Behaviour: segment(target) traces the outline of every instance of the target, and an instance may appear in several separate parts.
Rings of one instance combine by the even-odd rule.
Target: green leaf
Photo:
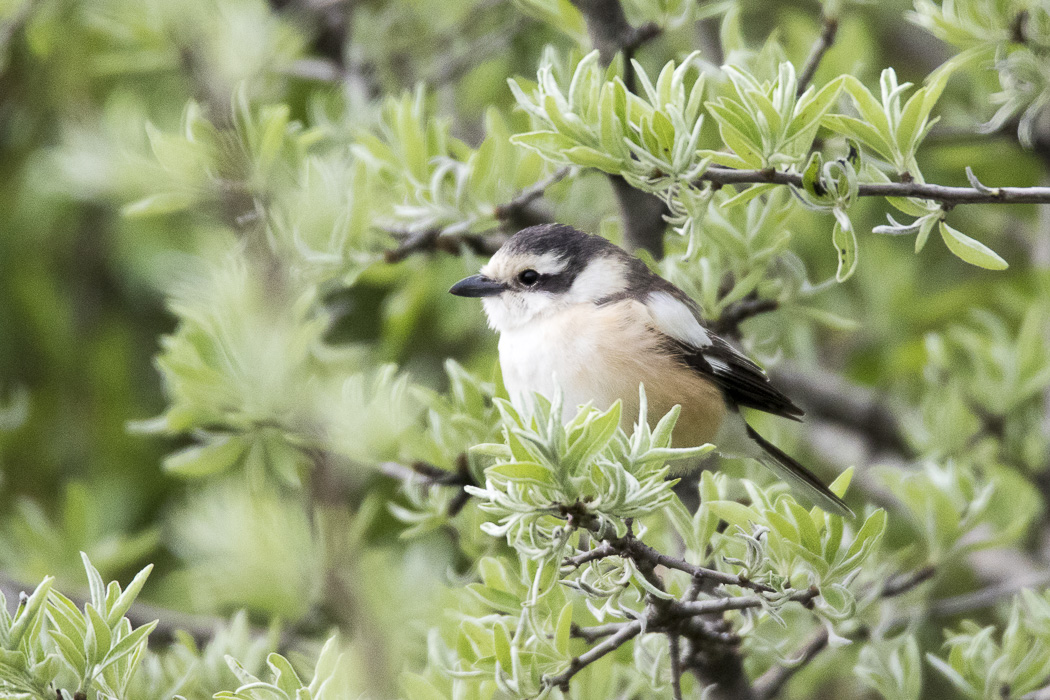
[[[221,434],[210,438],[205,444],[188,447],[172,454],[165,458],[163,464],[164,470],[177,476],[196,478],[215,475],[230,469],[240,461],[249,445],[245,435]]]
[[[58,645],[62,658],[78,677],[86,673],[87,660],[81,647],[63,633],[55,631],[50,631],[50,636]]]
[[[508,672],[513,668],[513,662],[510,638],[507,630],[502,623],[497,622],[493,627],[493,634],[494,652],[496,659],[503,669]]]
[[[54,577],[48,576],[37,587],[24,604],[19,605],[13,623],[8,632],[7,645],[8,649],[17,649],[21,643],[22,639],[26,632],[33,624],[43,608],[54,581]]]
[[[802,179],[803,189],[814,198],[820,198],[827,194],[826,191],[822,192],[823,186],[820,182],[820,176],[823,163],[823,159],[819,151],[815,151],[811,156],[802,174]],[[818,190],[818,185],[822,186]]]
[[[562,152],[576,146],[576,142],[560,133],[552,131],[536,131],[513,135],[510,142],[537,152],[541,155],[550,157],[557,162],[565,162],[565,158],[561,156]]]
[[[837,254],[838,265],[836,275],[836,280],[841,283],[849,279],[857,268],[857,240],[852,224],[846,212],[837,207],[834,210],[836,221],[833,231],[833,241]]]
[[[85,609],[89,623],[88,644],[88,657],[97,663],[105,657],[111,646],[111,631],[102,614],[91,604],[86,604]]]
[[[448,700],[447,696],[441,692],[433,685],[421,675],[409,672],[405,672],[400,678],[400,682],[403,689],[406,700]]]
[[[105,585],[99,572],[91,563],[86,553],[81,550],[80,555],[88,578],[91,602],[98,607],[104,607],[106,598]]]
[[[1003,270],[1008,267],[1008,263],[991,249],[979,242],[969,237],[941,221],[940,230],[942,238],[951,252],[964,261],[976,266],[992,270]]]
[[[750,523],[761,523],[762,519],[758,515],[756,511],[749,507],[734,501],[712,501],[702,504],[708,509],[730,525],[738,526],[745,532],[751,532]]]
[[[919,232],[916,237],[915,246],[915,252],[919,254],[928,240],[930,234],[935,225],[940,221],[940,215],[927,215],[922,218],[920,225]]]
[[[547,468],[537,463],[523,462],[511,462],[490,467],[485,470],[486,475],[503,478],[509,480],[530,482],[542,486],[550,486],[555,484],[554,474]]]
[[[831,114],[823,117],[822,124],[833,131],[854,139],[886,159],[893,159],[892,149],[880,132],[867,123],[858,119],[842,115]]]
[[[882,536],[885,530],[887,523],[886,511],[880,508],[874,512],[867,518],[848,549],[844,559],[849,560],[861,552],[864,548],[872,545],[878,541]]]
[[[792,120],[789,136],[805,132],[820,122],[825,114],[842,90],[844,77],[839,77],[826,84],[818,91],[806,100],[798,105],[798,111]]]
[[[855,469],[851,466],[842,472],[828,487],[830,491],[841,498],[844,497],[851,483]]]
[[[137,628],[123,638],[112,647],[100,666],[100,670],[108,666],[117,662],[129,654],[134,652],[140,644],[144,644],[148,636],[159,622],[155,620]]]
[[[854,75],[844,75],[844,86],[852,98],[864,120],[874,128],[881,136],[887,145],[893,142],[889,121],[884,107],[874,96]]]
[[[113,628],[125,614],[138,595],[149,576],[153,568],[153,564],[149,564],[137,574],[108,610],[106,615],[107,623]]]
[[[573,613],[573,602],[569,602],[561,609],[555,629],[555,647],[559,653],[568,657]]]
[[[197,202],[198,198],[193,192],[164,192],[149,196],[126,205],[121,209],[121,213],[128,218],[138,218],[171,214],[189,209]]]
[[[722,202],[720,206],[727,209],[744,204],[761,195],[767,193],[777,190],[779,186],[774,184],[754,184],[728,199]]]
[[[612,174],[619,174],[624,168],[624,163],[620,159],[586,146],[575,146],[564,150],[562,155],[572,163],[584,167],[591,167]]]
[[[480,584],[474,583],[467,586],[468,591],[484,603],[496,610],[508,614],[518,614],[521,610],[521,600],[516,596],[506,592],[488,586],[484,586]]]

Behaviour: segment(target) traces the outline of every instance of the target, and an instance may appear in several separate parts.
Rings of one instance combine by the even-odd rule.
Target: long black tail
[[[811,472],[790,456],[758,434],[750,425],[745,425],[748,436],[758,444],[765,453],[760,460],[765,465],[801,492],[808,498],[825,511],[848,517],[855,517],[854,512],[837,496],[833,493]]]

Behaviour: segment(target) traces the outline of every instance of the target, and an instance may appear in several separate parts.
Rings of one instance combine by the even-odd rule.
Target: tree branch
[[[987,188],[962,187],[914,182],[885,183],[859,183],[858,188],[858,197],[909,197],[935,201],[947,206],[966,204],[1003,204],[1050,203],[1050,187],[1009,187]],[[773,170],[739,170],[721,167],[711,167],[698,178],[698,182],[707,182],[717,185],[768,184],[787,185],[802,188],[802,176],[797,173]]]
[[[768,700],[776,696],[782,689],[789,679],[827,647],[829,636],[827,628],[822,625],[816,631],[809,640],[804,643],[796,653],[791,663],[787,665],[778,664],[773,666],[759,677],[753,684],[754,692],[757,700]]]
[[[464,453],[459,455],[455,471],[449,471],[425,462],[416,462],[411,465],[406,465],[394,462],[384,462],[379,465],[380,471],[386,475],[401,481],[409,481],[415,479],[421,479],[428,485],[457,487],[458,491],[456,495],[448,505],[448,517],[453,517],[459,513],[469,500],[470,495],[465,487],[478,485],[470,471],[467,457]]]
[[[660,28],[652,23],[636,28],[627,21],[620,0],[571,0],[584,15],[592,44],[598,49],[602,63],[607,66],[619,52],[624,54],[624,83],[629,91],[634,92],[636,82],[631,58],[638,47],[660,34]],[[659,259],[663,254],[663,235],[666,228],[664,216],[667,212],[666,205],[660,198],[632,187],[620,176],[610,175],[609,179],[617,200],[624,233],[624,245],[629,250],[645,249]]]
[[[760,298],[753,292],[740,300],[729,304],[717,319],[709,323],[711,330],[718,335],[736,339],[740,339],[740,325],[745,321],[755,316],[779,309],[779,302],[775,299],[766,299]]]
[[[639,562],[646,562],[654,567],[659,566],[684,572],[690,575],[695,580],[706,580],[725,585],[734,585],[760,592],[773,592],[771,588],[760,583],[752,581],[744,577],[694,565],[684,560],[666,555],[660,552],[629,534],[624,537],[607,540],[590,550],[565,559],[565,564],[577,568],[588,562],[612,556],[628,557]]]
[[[637,635],[642,631],[642,621],[637,620],[626,623],[614,634],[579,656],[572,659],[569,668],[565,672],[546,678],[546,682],[549,686],[558,687],[564,691],[568,691],[570,679],[585,667],[612,652]]]
[[[529,204],[543,195],[548,188],[565,178],[573,169],[567,166],[558,169],[542,180],[523,190],[510,201],[495,208],[494,213],[495,217],[502,221],[509,220],[521,215]]]
[[[866,388],[854,385],[835,375],[825,372],[805,371],[787,366],[780,366],[770,373],[773,381],[781,391],[797,399],[808,415],[846,427],[863,436],[874,452],[892,453],[907,459],[914,458],[914,451],[906,440],[896,415],[874,392]]]
[[[821,33],[813,46],[799,77],[797,87],[797,96],[801,96],[811,82],[820,63],[826,53],[834,43],[839,26],[838,19],[834,17],[823,16]]]
[[[733,610],[738,610],[762,607],[767,601],[763,596],[737,596],[700,601],[684,602],[679,603],[674,607],[685,615],[705,615]],[[819,591],[815,586],[808,589],[797,591],[788,596],[788,600],[801,603],[805,606],[811,605],[813,600],[819,596]]]
[[[581,627],[572,622],[570,634],[573,637],[583,639],[589,643],[593,643],[599,640],[614,634],[621,630],[628,623],[624,622],[619,622],[589,627]]]
[[[1041,588],[1050,585],[1050,571],[1045,571],[1033,578],[1017,580],[1009,579],[997,584],[991,585],[973,592],[949,597],[934,601],[929,607],[928,611],[930,615],[937,617],[948,617],[989,607],[1018,593],[1024,588]]]
[[[753,686],[757,700],[769,700],[779,694],[787,682],[800,670],[828,646],[829,636],[827,628],[821,625],[811,636],[792,656],[792,660],[786,664],[777,664],[771,667],[756,680]],[[882,588],[880,594],[883,599],[901,595],[933,577],[937,569],[930,564],[917,570],[891,578]]]
[[[479,255],[487,257],[495,253],[506,240],[506,236],[495,232],[478,234],[446,233],[444,228],[435,227],[420,231],[411,231],[387,229],[388,233],[402,241],[394,250],[385,251],[384,258],[387,263],[398,263],[417,253],[445,252],[458,255],[464,247]],[[494,217],[505,224],[527,223],[529,206],[544,194],[547,189],[567,176],[571,171],[571,167],[563,167],[519,193],[511,200],[494,208]]]

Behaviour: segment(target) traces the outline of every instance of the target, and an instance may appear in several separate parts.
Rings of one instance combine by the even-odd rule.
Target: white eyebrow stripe
[[[545,253],[528,261],[529,267],[542,275],[555,275],[565,270],[569,265],[569,261],[559,253]]]
[[[525,269],[533,269],[543,275],[553,276],[563,272],[569,264],[569,260],[559,252],[552,251],[541,255],[527,254],[504,253],[500,251],[480,270],[481,274],[494,279],[508,279]]]
[[[663,333],[679,341],[696,348],[708,347],[712,345],[712,341],[708,333],[699,322],[690,308],[685,304],[667,292],[657,291],[649,294],[644,302],[656,326]]]

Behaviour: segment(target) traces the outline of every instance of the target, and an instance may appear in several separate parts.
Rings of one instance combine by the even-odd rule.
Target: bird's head
[[[449,290],[453,294],[466,297],[481,297],[490,326],[500,332],[513,329],[540,317],[580,303],[598,303],[627,293],[636,277],[649,274],[644,264],[601,236],[586,234],[570,226],[555,224],[545,224],[524,229],[513,236],[498,250],[478,274],[460,281]]]

